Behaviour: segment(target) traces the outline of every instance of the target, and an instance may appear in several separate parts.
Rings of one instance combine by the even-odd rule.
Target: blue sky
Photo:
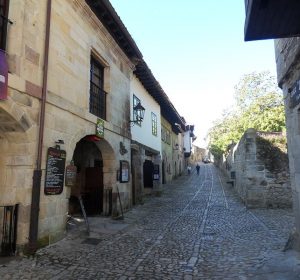
[[[213,121],[221,116],[222,111],[233,104],[234,87],[243,75],[256,71],[258,72],[268,70],[275,76],[276,70],[273,40],[244,42],[244,29],[245,9],[243,0],[216,1],[198,0],[109,0],[112,4],[142,53],[147,64],[178,111],[186,120],[190,124],[194,124],[197,137],[195,144],[199,146],[204,146],[203,139]]]

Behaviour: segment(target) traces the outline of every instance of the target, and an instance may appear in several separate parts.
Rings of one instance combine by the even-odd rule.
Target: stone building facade
[[[193,153],[191,157],[191,160],[195,163],[202,162],[204,160],[206,153],[206,149],[198,147],[197,145],[193,145]]]
[[[165,119],[162,116],[161,122],[161,126],[162,132],[161,130],[162,151],[162,183],[164,184],[170,182],[173,178],[172,170],[173,160],[173,150],[171,138],[172,128],[171,124]]]
[[[287,153],[274,144],[274,142],[280,143],[281,148],[286,146],[282,143],[285,136],[275,133],[258,132],[253,129],[248,129],[236,145],[232,145],[223,165],[224,169],[233,182],[233,186],[247,207],[252,208],[288,208],[292,207],[292,193],[290,183]]]
[[[15,226],[10,234],[19,250],[28,249],[33,251],[39,246],[52,243],[64,236],[66,226],[67,214],[76,214],[81,212],[79,200],[81,198],[88,215],[108,215],[117,216],[131,207],[143,193],[144,171],[133,173],[147,160],[157,164],[161,173],[162,152],[161,147],[161,116],[165,118],[168,126],[178,134],[177,122],[184,130],[184,122],[143,61],[141,53],[109,1],[69,0],[71,1],[49,0],[14,1],[4,0],[4,13],[0,15],[6,19],[7,25],[1,24],[0,57],[1,61],[0,88],[0,223],[19,211],[18,217],[14,215]],[[133,131],[130,122],[132,118],[132,87],[135,77],[144,86],[151,109],[157,116],[157,135],[155,141],[136,141],[132,136]],[[0,241],[7,234],[0,230]],[[161,184],[161,176],[158,181],[150,178],[155,183]],[[138,181],[140,192],[135,191]]]
[[[86,210],[90,215],[103,213],[119,215],[118,191],[125,211],[131,206],[131,180],[120,180],[120,161],[130,163],[130,154],[131,136],[129,123],[130,115],[129,103],[130,97],[130,81],[137,57],[141,56],[138,49],[129,39],[127,49],[117,41],[96,13],[93,6],[82,0],[62,1],[57,0],[49,1],[31,0],[33,1],[10,1],[8,17],[12,24],[8,26],[5,54],[8,64],[8,95],[0,101],[0,192],[0,205],[19,205],[19,214],[17,228],[17,243],[20,247],[29,242],[33,246],[51,243],[64,235],[67,216],[70,206],[76,212],[76,199],[70,199],[80,194],[86,206]],[[72,187],[64,185],[60,193],[46,193],[45,186],[46,166],[49,148],[58,148],[65,151],[65,165],[74,164],[77,168],[76,180]],[[40,178],[40,192],[33,194],[33,187]],[[96,94],[103,102],[102,106],[92,99]],[[45,48],[47,31],[50,38],[48,48]],[[125,165],[123,172],[130,173],[130,165]],[[105,200],[105,192],[111,193],[109,200]],[[40,154],[40,171],[36,163]],[[38,222],[32,230],[32,223],[36,218]],[[101,131],[101,137],[96,132],[97,126]],[[40,117],[44,109],[44,120]],[[39,201],[34,207],[32,201]],[[105,13],[110,14],[108,9]]]

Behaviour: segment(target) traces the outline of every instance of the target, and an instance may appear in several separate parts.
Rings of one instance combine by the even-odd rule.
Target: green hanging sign
[[[100,119],[97,119],[96,130],[96,135],[101,138],[104,138],[104,120]]]

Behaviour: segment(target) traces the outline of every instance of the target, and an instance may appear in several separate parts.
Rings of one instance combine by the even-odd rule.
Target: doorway
[[[77,172],[76,183],[71,189],[71,196],[69,202],[69,211],[71,215],[77,214],[81,214],[81,209],[79,203],[79,197],[81,196],[86,213],[90,216],[96,215],[100,215],[103,211],[103,161],[101,152],[93,141],[89,141],[85,139],[81,139],[77,144],[74,152],[73,157],[74,164],[77,168]]]
[[[153,188],[153,171],[154,167],[152,161],[146,159],[143,165],[143,170],[144,184],[144,188]]]
[[[163,159],[162,164],[162,184],[165,184],[166,183],[165,172],[165,162]]]

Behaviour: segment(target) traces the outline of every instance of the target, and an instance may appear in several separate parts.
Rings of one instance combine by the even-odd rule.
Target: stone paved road
[[[89,237],[83,234],[82,227],[73,229],[64,240],[38,251],[35,257],[24,258],[0,265],[0,279],[73,279],[181,279],[185,280],[198,279],[300,279],[300,255],[292,251],[282,252],[294,222],[292,210],[247,210],[238,198],[233,189],[223,181],[220,174],[211,164],[201,166],[199,177],[194,170],[190,176],[184,175],[174,182],[165,186],[162,196],[148,198],[144,204],[126,213],[124,221],[114,221],[101,218],[91,218],[91,233]]]

